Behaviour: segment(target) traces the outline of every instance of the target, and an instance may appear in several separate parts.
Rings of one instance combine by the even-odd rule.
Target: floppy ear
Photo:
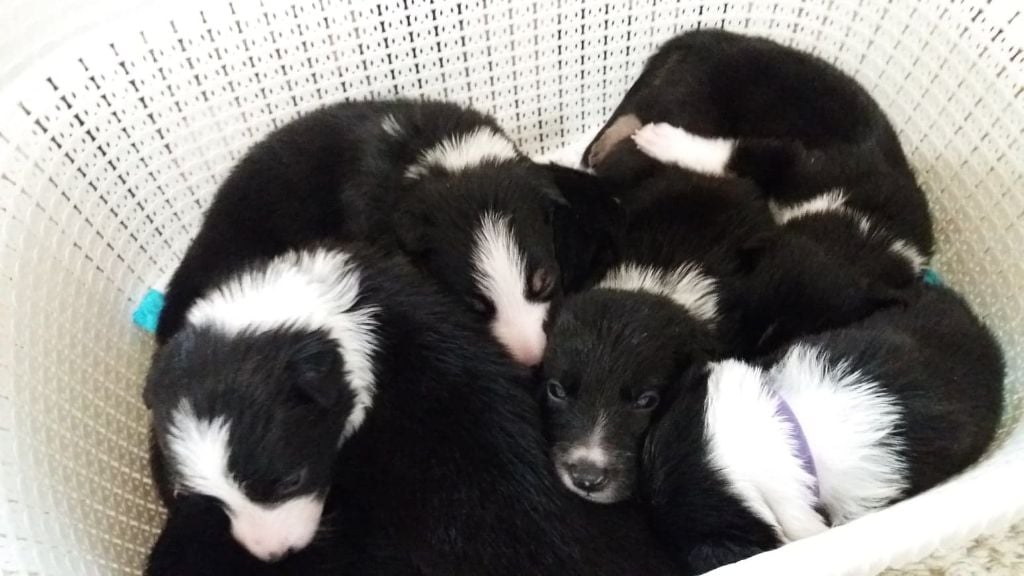
[[[330,339],[315,336],[300,344],[293,352],[287,363],[286,371],[297,392],[302,396],[326,408],[331,408],[338,402],[344,385],[341,376],[342,360],[336,346]]]
[[[162,379],[156,377],[169,365],[190,362],[196,347],[196,337],[194,329],[187,327],[178,332],[169,340],[157,348],[152,357],[152,366],[146,378],[142,396],[144,404],[147,409],[152,409],[157,401],[159,387]]]
[[[553,222],[553,234],[556,254],[562,274],[562,287],[568,293],[580,291],[601,277],[615,258],[625,221],[624,209],[614,195],[610,183],[592,174],[561,166],[550,164],[545,167],[565,203],[555,206]]]

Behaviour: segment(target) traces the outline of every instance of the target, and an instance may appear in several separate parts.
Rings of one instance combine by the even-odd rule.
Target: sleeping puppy
[[[545,421],[555,467],[566,487],[593,502],[608,503],[628,499],[635,484],[638,454],[649,424],[665,389],[693,364],[700,365],[733,349],[740,296],[737,285],[741,272],[741,250],[748,241],[775,227],[760,192],[749,181],[732,178],[712,178],[674,168],[666,168],[662,174],[620,194],[627,224],[616,250],[619,260],[594,289],[566,299],[553,325],[542,368]]]
[[[992,442],[1002,409],[1004,364],[999,344],[960,297],[946,287],[916,286],[911,305],[887,309],[849,327],[798,340],[777,355],[756,365],[734,360],[717,362],[682,379],[674,400],[651,431],[644,449],[640,496],[651,508],[656,529],[688,573],[697,574],[823,531],[929,489],[977,461]]]
[[[405,574],[444,575],[597,574],[601,575],[672,574],[676,570],[657,547],[645,519],[633,507],[590,507],[563,488],[547,463],[537,404],[528,389],[529,370],[511,361],[478,321],[399,258],[359,248],[303,250],[260,261],[229,278],[193,305],[184,328],[156,353],[146,393],[169,480],[177,494],[165,530],[150,557],[150,576],[210,573],[210,565],[232,574]]]
[[[622,181],[636,181],[667,163],[710,175],[730,174],[755,180],[768,197],[777,223],[819,245],[830,257],[854,269],[869,282],[897,290],[910,285],[931,256],[934,242],[928,207],[892,127],[881,109],[857,82],[823,60],[770,41],[722,31],[700,30],[685,33],[664,44],[649,60],[643,72],[584,155],[583,163],[599,174]]]
[[[553,181],[552,171],[525,158],[491,117],[450,103],[395,100],[341,103],[310,113],[276,130],[250,150],[220,187],[197,235],[172,278],[157,331],[158,342],[164,343],[184,326],[191,307],[210,288],[257,259],[271,257],[321,241],[367,241],[389,249],[402,250],[478,315],[516,360],[529,366],[539,362],[546,340],[544,328],[552,301],[562,292],[562,279],[573,282],[579,257],[565,252],[565,270],[559,263],[555,245],[573,242],[557,235],[590,232],[590,223],[567,214],[572,209]]]

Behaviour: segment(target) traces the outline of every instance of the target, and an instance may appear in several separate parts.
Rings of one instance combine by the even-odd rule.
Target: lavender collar
[[[803,430],[793,410],[780,394],[769,388],[769,393],[775,398],[777,405],[777,414],[783,418],[789,426],[795,445],[795,454],[799,460],[803,470],[813,478],[812,490],[816,500],[820,500],[820,484],[814,459]]]

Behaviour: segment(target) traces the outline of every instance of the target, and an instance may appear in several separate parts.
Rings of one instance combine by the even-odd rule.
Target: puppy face
[[[152,411],[156,438],[178,495],[203,496],[215,499],[229,516],[233,537],[257,558],[272,562],[309,544],[316,534],[339,442],[354,408],[354,399],[345,382],[343,361],[336,344],[325,333],[285,329],[227,336],[215,328],[188,326],[157,352],[147,382],[145,398]]]
[[[712,343],[704,327],[667,298],[646,293],[597,289],[567,300],[553,327],[542,370],[546,428],[557,473],[570,490],[592,501],[606,503],[621,501],[632,494],[636,482],[639,452],[652,421],[680,373],[692,365],[706,360]]]
[[[546,343],[545,325],[552,302],[561,295],[560,269],[556,258],[552,223],[556,208],[563,201],[545,172],[536,165],[521,162],[479,167],[438,177],[417,176],[414,188],[405,191],[404,199],[396,214],[395,226],[403,246],[419,265],[443,284],[483,320],[516,361],[532,367],[540,362]]]

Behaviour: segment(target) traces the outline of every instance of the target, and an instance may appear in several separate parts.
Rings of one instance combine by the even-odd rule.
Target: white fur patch
[[[400,125],[393,114],[387,114],[382,118],[381,125],[382,129],[388,134],[394,137],[398,137],[402,135],[403,131]]]
[[[811,215],[832,212],[843,214],[850,214],[851,210],[846,206],[847,196],[845,192],[840,189],[835,189],[810,199],[787,206],[783,206],[771,200],[769,206],[776,223],[783,225],[791,221]]]
[[[513,233],[509,217],[489,212],[482,216],[479,228],[476,233],[472,259],[475,280],[480,291],[490,299],[495,309],[495,317],[491,326],[493,334],[509,351],[518,362],[531,366],[540,362],[546,345],[544,326],[550,303],[530,301],[526,296],[528,277],[525,259]]]
[[[846,193],[838,188],[805,201],[786,206],[781,205],[774,201],[769,201],[769,207],[775,221],[781,226],[807,216],[832,212],[854,219],[861,234],[866,238],[874,236],[884,242],[888,242],[890,252],[907,261],[915,274],[919,273],[927,263],[927,258],[909,242],[896,238],[882,227],[874,224],[869,217],[846,205],[848,199]]]
[[[788,423],[778,412],[777,400],[764,388],[764,374],[760,369],[735,360],[729,360],[711,365],[706,406],[705,437],[708,443],[710,464],[723,475],[730,490],[752,512],[775,529],[780,538],[787,542],[811,536],[827,530],[828,526],[814,508],[816,501],[813,490],[814,478],[802,468]]]
[[[300,550],[311,542],[317,531],[323,507],[323,499],[314,494],[302,495],[271,506],[256,503],[250,500],[228,469],[229,456],[230,424],[223,416],[211,419],[199,419],[188,401],[184,399],[172,413],[167,439],[169,455],[181,487],[189,493],[203,494],[219,499],[231,519],[232,532],[236,539],[254,555],[265,561],[279,557],[291,550]]]
[[[257,333],[276,329],[325,330],[335,342],[344,361],[346,378],[355,399],[341,441],[359,428],[372,404],[375,389],[373,359],[376,343],[376,307],[356,307],[360,289],[360,274],[355,262],[344,252],[321,249],[313,251],[290,252],[274,259],[267,265],[241,273],[208,293],[194,304],[188,313],[188,321],[195,326],[211,326],[231,336],[246,332]]]
[[[605,429],[607,425],[607,413],[601,412],[585,442],[572,446],[558,464],[557,469],[558,474],[564,485],[571,491],[589,500],[600,503],[609,503],[619,500],[619,494],[613,490],[606,490],[594,492],[588,492],[577,487],[574,482],[569,470],[570,466],[582,463],[589,463],[597,467],[606,468],[609,464],[609,455],[604,443]]]
[[[908,242],[900,239],[895,239],[890,245],[889,250],[894,254],[904,259],[909,263],[915,274],[920,273],[927,263],[927,258],[918,250]]]
[[[417,178],[423,176],[433,167],[439,167],[449,172],[456,172],[477,166],[485,162],[498,162],[517,159],[521,156],[514,145],[508,138],[489,127],[481,126],[471,132],[453,135],[421,153],[416,163],[408,167],[405,174],[407,178]]]
[[[632,137],[638,148],[647,155],[663,164],[673,164],[685,169],[700,173],[718,176],[724,175],[735,146],[735,141],[731,139],[703,137],[666,123],[649,123],[640,128]]]
[[[834,524],[844,523],[885,506],[906,489],[906,465],[900,454],[901,448],[899,437],[893,434],[901,427],[901,412],[899,406],[874,383],[846,364],[840,362],[836,368],[830,368],[823,351],[802,345],[791,347],[786,356],[770,372],[776,390],[784,397],[798,417],[813,455],[819,477],[821,498]]]
[[[597,287],[602,288],[646,292],[667,297],[686,309],[698,319],[708,322],[716,322],[718,315],[718,297],[716,291],[717,283],[715,279],[705,274],[700,265],[693,263],[684,264],[673,270],[663,270],[628,262],[610,271]]]

